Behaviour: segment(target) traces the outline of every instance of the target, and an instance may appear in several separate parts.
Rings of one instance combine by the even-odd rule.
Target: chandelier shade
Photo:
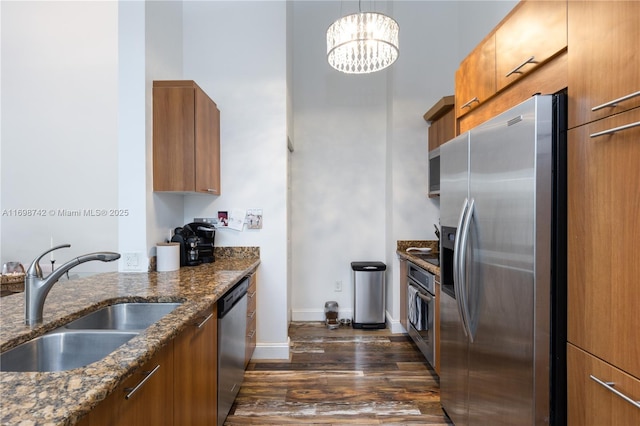
[[[327,58],[330,65],[338,71],[351,74],[361,74],[375,72],[386,68],[395,62],[399,53],[398,43],[399,25],[395,20],[383,14],[371,12],[361,12],[342,17],[334,22],[327,30]]]

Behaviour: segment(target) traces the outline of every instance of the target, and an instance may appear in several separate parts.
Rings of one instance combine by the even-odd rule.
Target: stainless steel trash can
[[[352,327],[361,329],[364,328],[381,329],[386,327],[385,320],[385,277],[386,265],[381,262],[352,262],[354,297],[354,305]]]

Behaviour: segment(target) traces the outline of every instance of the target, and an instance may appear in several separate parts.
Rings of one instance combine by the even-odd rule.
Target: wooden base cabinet
[[[170,426],[174,424],[173,406],[173,369],[174,365],[172,341],[142,367],[138,368],[134,374],[118,386],[116,390],[78,423],[83,426],[151,425]]]
[[[174,425],[209,426],[215,425],[217,420],[217,362],[216,358],[217,350],[217,304],[214,307],[203,312],[196,320],[174,340],[174,394]]]
[[[163,348],[150,360],[116,388],[111,394],[77,424],[83,426],[149,425],[170,426],[216,426],[217,420],[217,304],[201,313],[189,326]]]
[[[568,133],[568,338],[569,342],[629,373],[640,379],[640,298],[638,249],[640,231],[640,107],[633,110],[572,129]],[[636,127],[622,128],[636,123]]]
[[[573,426],[630,426],[640,424],[640,380],[637,379],[568,343],[567,348],[568,380],[568,425]],[[631,401],[625,400],[623,396],[627,397]]]

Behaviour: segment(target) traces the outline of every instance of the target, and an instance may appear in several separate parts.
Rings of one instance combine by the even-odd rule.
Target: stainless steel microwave
[[[429,152],[429,174],[428,191],[429,195],[440,195],[440,151],[439,147]]]

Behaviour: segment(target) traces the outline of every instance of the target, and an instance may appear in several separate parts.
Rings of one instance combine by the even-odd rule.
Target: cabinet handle
[[[511,75],[515,73],[518,73],[521,68],[530,63],[535,63],[535,58],[536,57],[532,56],[517,66],[505,75],[505,77],[509,77]]]
[[[253,311],[249,314],[247,316],[248,318],[253,319],[256,313],[255,309],[254,311]]]
[[[638,96],[640,96],[640,91],[637,91],[639,92],[632,93],[617,99],[608,102],[594,107],[591,109],[593,113],[594,112],[607,107],[615,107],[620,102],[622,102]]]
[[[469,107],[472,103],[477,102],[479,103],[479,99],[476,97],[473,98],[461,106],[460,109],[463,109]]]
[[[211,313],[199,323],[194,324],[198,329],[202,327],[212,318],[213,314],[214,313]]]
[[[640,126],[640,122],[634,122],[636,123],[632,123],[625,125],[617,127],[603,131],[591,134],[589,138],[594,138],[605,135],[613,134],[619,131],[625,130],[636,127]]]
[[[252,330],[250,334],[247,336],[249,339],[253,339],[254,335],[255,337],[256,331],[257,330]]]
[[[590,378],[599,384],[604,387],[618,396],[631,404],[640,409],[640,401],[636,401],[619,391],[614,388],[616,382],[605,382],[590,374]]]
[[[256,291],[253,292],[249,294],[248,293],[248,298],[251,299],[256,295]]]
[[[218,192],[218,190],[210,188],[206,188],[205,190],[204,188],[204,191],[217,194]]]
[[[134,388],[124,388],[125,392],[128,392],[126,396],[125,395],[125,399],[129,400],[134,394],[137,390],[141,388],[152,375],[156,373],[156,372],[160,367],[160,365],[157,365],[153,370],[146,372],[142,373],[146,375],[145,376],[141,382],[137,384]]]

